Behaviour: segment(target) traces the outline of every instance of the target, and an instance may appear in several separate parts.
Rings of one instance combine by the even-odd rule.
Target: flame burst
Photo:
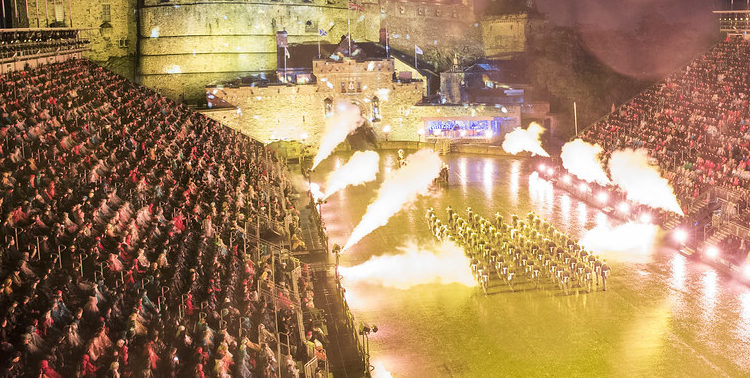
[[[605,221],[585,233],[578,243],[583,247],[607,258],[618,261],[627,262],[646,262],[653,251],[658,228],[657,226],[649,223],[631,222],[625,223],[614,227]]]
[[[363,123],[364,119],[361,117],[360,108],[352,103],[344,101],[339,101],[336,105],[333,113],[326,121],[325,128],[321,137],[320,144],[317,154],[314,159],[312,169],[315,169],[319,163],[329,156],[338,145],[345,140],[348,135],[354,131]]]
[[[328,175],[326,181],[326,188],[325,199],[333,194],[349,186],[361,185],[374,180],[379,170],[379,154],[374,151],[357,151],[351,157],[348,162]]]
[[[309,189],[313,198],[315,201],[322,200],[326,197],[320,189],[320,186],[316,183],[310,183],[309,185]]]
[[[348,249],[374,230],[386,224],[390,218],[408,204],[415,200],[418,195],[426,193],[434,179],[438,177],[442,163],[437,153],[430,150],[424,149],[406,157],[406,165],[388,175],[378,191],[376,200],[369,205],[365,214],[360,222],[353,231],[343,250]]]
[[[647,151],[643,149],[625,149],[614,152],[609,161],[609,168],[613,183],[625,191],[629,200],[652,207],[674,212],[682,216],[684,214],[677,200],[672,187],[666,179],[662,177],[657,167],[651,166],[648,161]]]
[[[408,241],[405,245],[398,247],[400,253],[390,255],[374,256],[364,263],[351,267],[340,267],[339,272],[347,284],[363,283],[406,290],[418,285],[429,284],[449,284],[456,283],[471,287],[477,286],[470,269],[470,263],[462,248],[452,242],[432,243],[426,246],[418,246],[415,241]]]
[[[561,156],[563,167],[582,180],[589,182],[593,182],[602,185],[607,185],[611,183],[602,165],[599,157],[603,150],[601,146],[597,144],[590,144],[580,139],[575,140],[567,143],[562,147]]]
[[[532,152],[532,156],[537,155],[547,157],[551,156],[542,148],[540,137],[545,130],[542,126],[535,122],[533,122],[525,129],[518,127],[506,135],[502,145],[502,148],[507,152],[514,155],[524,151]]]

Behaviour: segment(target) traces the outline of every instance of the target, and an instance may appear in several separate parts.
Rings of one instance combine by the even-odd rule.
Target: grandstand
[[[298,376],[304,363],[312,376],[325,356],[320,334],[308,322],[302,310],[314,307],[312,282],[305,266],[282,250],[281,246],[264,240],[266,235],[281,235],[282,245],[297,232],[292,190],[281,162],[263,145],[185,107],[84,60],[68,57],[65,61],[12,70],[0,74],[0,165],[2,169],[2,229],[0,314],[0,376],[26,376],[238,376]],[[56,52],[63,45],[81,48],[74,36],[72,42],[36,41]],[[22,47],[31,55],[47,52],[25,43]],[[17,62],[19,56],[5,56]]]
[[[682,221],[683,226],[707,224],[692,231],[696,248],[732,244],[731,255],[722,257],[728,265],[743,262],[747,253],[747,242],[750,238],[750,230],[747,226],[750,215],[747,198],[750,193],[750,93],[750,43],[744,35],[730,33],[724,40],[677,72],[644,91],[584,131],[582,137],[586,141],[603,145],[606,159],[613,151],[624,148],[645,148],[673,185],[684,209],[690,208],[687,219]],[[677,220],[667,224],[672,228],[678,226]]]

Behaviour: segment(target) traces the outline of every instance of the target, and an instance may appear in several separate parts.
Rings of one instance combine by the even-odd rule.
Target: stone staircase
[[[709,201],[707,196],[704,196],[701,200],[693,203],[685,210],[685,216],[681,217],[675,214],[670,214],[669,217],[663,226],[663,229],[668,231],[673,229],[680,225],[685,218],[689,219],[695,216],[699,211],[707,206]]]
[[[709,245],[716,246],[722,241],[732,234],[732,233],[725,228],[723,227],[719,227],[717,231],[710,237],[706,240],[705,245]]]

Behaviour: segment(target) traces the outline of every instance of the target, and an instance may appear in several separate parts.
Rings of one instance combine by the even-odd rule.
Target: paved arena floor
[[[669,249],[654,247],[647,256],[630,259],[621,255],[609,259],[607,251],[595,251],[607,259],[612,271],[606,292],[564,294],[553,286],[539,289],[521,283],[512,290],[500,279],[493,280],[488,296],[479,288],[455,284],[424,284],[405,289],[360,282],[347,286],[347,297],[358,320],[377,325],[380,330],[370,336],[371,361],[379,371],[386,370],[397,377],[614,376],[631,377],[673,376],[678,377],[750,376],[750,290],[702,264],[692,261]],[[442,157],[451,167],[449,188],[436,189],[390,219],[387,225],[374,231],[341,256],[341,266],[355,266],[373,257],[400,253],[398,247],[412,241],[422,247],[433,243],[424,214],[431,205],[444,220],[447,205],[462,213],[468,205],[478,214],[489,217],[498,211],[507,217],[514,213],[524,216],[530,210],[552,221],[558,228],[576,236],[594,226],[598,210],[590,208],[565,193],[528,181],[532,163],[523,159],[450,155]],[[395,153],[381,153],[381,171],[376,182],[347,189],[329,198],[322,211],[332,243],[344,244],[372,200],[385,170],[396,166]],[[346,160],[349,154],[337,154],[325,160],[313,175],[313,181],[323,184],[326,173]],[[430,269],[426,266],[412,269]]]

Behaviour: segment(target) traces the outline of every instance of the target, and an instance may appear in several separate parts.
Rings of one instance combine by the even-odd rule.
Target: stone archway
[[[361,116],[364,120],[362,123],[354,132],[347,136],[347,140],[352,150],[367,150],[378,148],[377,137],[370,120],[372,116],[369,106],[360,99],[356,98],[346,100],[359,107]]]

